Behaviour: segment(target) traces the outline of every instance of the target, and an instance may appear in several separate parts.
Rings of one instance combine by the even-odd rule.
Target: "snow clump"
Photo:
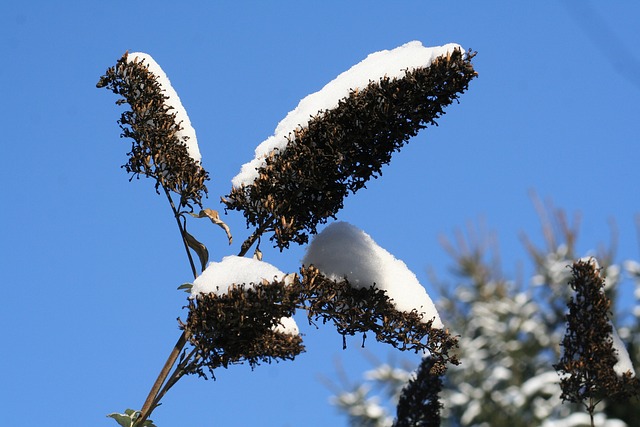
[[[175,113],[175,121],[182,129],[175,134],[186,145],[188,154],[196,163],[201,162],[201,156],[197,142],[196,133],[175,89],[172,86],[166,74],[155,60],[148,54],[140,52],[128,53],[127,58],[128,62],[137,62],[141,64],[142,60],[147,67],[149,72],[153,74],[167,97],[165,100],[165,105],[170,108],[169,113]]]
[[[410,312],[414,309],[424,314],[423,321],[434,319],[433,328],[442,328],[443,324],[433,303],[425,289],[419,282],[414,273],[409,270],[405,263],[395,257],[376,243],[368,234],[356,227],[346,222],[335,222],[327,227],[312,240],[301,263],[306,266],[313,265],[326,277],[332,280],[340,281],[346,278],[351,286],[355,288],[368,288],[373,285],[378,289],[384,290],[398,311],[405,312]]]
[[[225,295],[233,285],[244,285],[245,289],[257,284],[262,284],[264,280],[270,283],[276,280],[286,280],[286,274],[281,271],[271,264],[251,258],[236,256],[226,256],[219,263],[211,262],[203,272],[194,280],[190,298],[195,298],[200,294],[207,294],[212,293],[219,296]],[[274,330],[285,334],[298,335],[299,329],[293,318],[281,318],[280,323]]]

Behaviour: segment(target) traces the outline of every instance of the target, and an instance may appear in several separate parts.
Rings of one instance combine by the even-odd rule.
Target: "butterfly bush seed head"
[[[132,61],[126,52],[115,66],[108,69],[98,82],[96,87],[105,87],[122,97],[116,104],[129,104],[130,110],[123,112],[119,121],[122,132],[121,137],[132,139],[132,150],[128,153],[129,161],[122,167],[134,177],[145,176],[156,180],[156,192],[160,187],[180,195],[180,206],[193,210],[194,205],[202,208],[202,197],[208,193],[205,184],[209,174],[200,165],[199,159],[195,159],[188,153],[186,137],[182,134],[182,123],[176,121],[176,109],[167,101],[169,98],[157,76],[151,72],[145,60],[136,58]]]

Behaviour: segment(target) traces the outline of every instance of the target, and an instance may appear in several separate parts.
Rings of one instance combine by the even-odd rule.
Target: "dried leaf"
[[[223,228],[228,238],[229,244],[232,244],[232,236],[229,227],[221,220],[217,211],[209,208],[202,209],[198,214],[190,213],[190,215],[197,218],[202,218],[206,217],[210,219],[213,223]]]
[[[185,231],[185,238],[188,246],[196,252],[200,260],[201,264],[202,272],[205,269],[208,262],[209,255],[206,246],[193,237],[192,235]]]

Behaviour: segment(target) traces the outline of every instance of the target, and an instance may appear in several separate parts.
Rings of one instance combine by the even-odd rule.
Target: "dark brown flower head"
[[[360,90],[353,91],[333,109],[321,112],[310,120],[307,127],[295,129],[285,150],[270,152],[264,165],[258,169],[258,176],[252,184],[233,188],[230,194],[223,200],[227,208],[243,211],[248,225],[274,233],[271,238],[280,249],[288,247],[291,242],[302,244],[308,242],[308,235],[316,233],[316,226],[334,217],[342,207],[345,196],[364,187],[368,181],[381,175],[382,166],[389,163],[393,152],[397,151],[412,137],[429,124],[436,125],[436,119],[444,113],[443,109],[467,89],[469,82],[477,75],[471,63],[472,54],[465,54],[456,49],[450,55],[439,57],[428,67],[407,71],[402,78],[383,78]]]
[[[202,197],[208,193],[204,182],[208,179],[208,173],[201,167],[200,162],[191,157],[188,152],[185,137],[180,134],[182,123],[176,121],[176,111],[165,102],[168,98],[156,75],[149,71],[148,64],[143,60],[130,61],[126,52],[115,66],[108,69],[98,82],[97,87],[106,87],[121,97],[116,104],[129,104],[130,110],[123,112],[119,121],[122,132],[121,136],[133,139],[132,147],[129,153],[129,162],[122,167],[134,177],[142,175],[156,180],[156,192],[161,187],[180,195],[180,206],[192,209],[194,204],[202,208]]]
[[[425,357],[422,361],[417,370],[415,375],[403,389],[400,395],[397,408],[397,415],[393,427],[436,427],[441,425],[440,411],[443,406],[440,402],[439,398],[439,394],[442,389],[443,383],[441,378],[446,371],[446,365],[443,364],[430,357]]]
[[[457,357],[449,355],[449,351],[457,346],[457,339],[446,330],[432,327],[433,319],[425,319],[415,310],[411,312],[399,312],[386,294],[386,291],[378,289],[373,286],[369,288],[353,288],[347,280],[337,281],[329,279],[312,266],[301,268],[302,283],[301,298],[305,304],[310,322],[321,320],[323,323],[332,322],[343,337],[343,346],[346,346],[345,336],[363,333],[363,344],[367,333],[372,333],[377,341],[387,343],[401,350],[411,350],[416,352],[429,351],[433,358],[443,363],[447,361],[457,364]]]
[[[618,355],[613,345],[612,325],[610,319],[611,303],[604,291],[604,281],[594,259],[577,261],[571,266],[572,276],[569,284],[575,293],[568,304],[567,329],[562,344],[564,351],[559,363],[553,366],[561,375],[562,400],[585,403],[590,411],[604,397],[617,399],[626,398],[640,391],[638,379],[632,376],[630,372],[619,375],[614,368],[618,361]]]
[[[212,375],[214,369],[232,364],[247,362],[253,367],[262,362],[269,363],[273,360],[292,360],[304,350],[301,337],[277,330],[282,318],[291,317],[295,311],[298,292],[295,285],[282,281],[268,283],[233,286],[225,295],[216,295],[215,293],[201,294],[189,302],[189,312],[186,323],[181,326],[187,333],[191,344],[197,351],[196,360],[187,367],[188,373],[195,373],[206,377],[205,366]]]

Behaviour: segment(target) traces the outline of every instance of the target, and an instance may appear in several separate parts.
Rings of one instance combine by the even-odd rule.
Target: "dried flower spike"
[[[284,142],[271,148],[258,147],[256,160],[244,166],[240,175],[235,178],[231,193],[223,200],[229,209],[243,211],[248,225],[264,232],[273,232],[271,238],[280,249],[288,247],[291,242],[302,244],[308,242],[308,235],[316,233],[316,226],[334,217],[343,206],[344,197],[362,188],[371,179],[381,175],[382,166],[390,162],[392,153],[399,150],[408,140],[429,124],[435,125],[437,118],[444,114],[444,108],[458,98],[476,74],[471,63],[472,54],[464,54],[458,46],[450,45],[441,48],[443,55],[432,59],[430,50],[425,64],[405,69],[396,77],[381,76],[364,82],[362,87],[354,87],[330,109],[309,113],[314,115],[305,125],[290,129],[290,133],[272,138],[282,138]],[[424,48],[416,41],[397,49],[415,49],[419,53]],[[355,67],[367,62],[369,58]]]
[[[133,139],[128,163],[122,167],[134,176],[142,175],[156,180],[156,190],[162,187],[167,191],[176,192],[180,197],[180,207],[187,207],[193,210],[193,204],[202,208],[202,197],[208,192],[204,182],[208,179],[208,174],[200,164],[200,155],[194,131],[184,108],[161,68],[149,55],[140,53],[125,53],[115,66],[108,69],[98,82],[97,87],[106,87],[122,97],[116,104],[128,103],[131,109],[122,113],[119,123],[122,130],[121,136]]]
[[[439,394],[442,389],[443,383],[441,378],[446,371],[446,365],[443,364],[430,357],[424,357],[414,376],[403,389],[400,395],[397,408],[397,417],[392,427],[435,427],[440,426],[440,411],[443,406],[440,402],[439,398]]]
[[[187,320],[182,326],[188,334],[191,345],[196,349],[197,355],[187,368],[188,372],[205,376],[204,367],[212,374],[215,369],[233,364],[248,362],[252,367],[262,362],[277,360],[292,359],[303,351],[304,347],[295,321],[291,318],[298,304],[299,287],[294,277],[286,275],[270,264],[255,259],[233,256],[228,256],[218,263],[213,263],[194,281]]]
[[[387,343],[398,349],[419,352],[428,351],[437,361],[458,364],[456,355],[449,355],[449,351],[457,346],[457,339],[447,330],[433,326],[434,319],[427,319],[416,311],[406,312],[398,311],[384,290],[376,289],[375,286],[355,288],[346,280],[339,281],[328,279],[312,266],[301,268],[302,284],[302,294],[301,299],[306,305],[309,321],[332,322],[343,337],[363,333],[363,344],[367,333],[372,333],[377,341]],[[342,345],[346,347],[345,339]]]
[[[595,259],[576,261],[571,267],[572,277],[569,283],[575,294],[568,303],[567,328],[562,344],[564,351],[559,363],[554,366],[561,376],[562,399],[571,402],[581,402],[592,415],[595,407],[603,398],[618,399],[625,399],[640,392],[640,384],[632,369],[620,370],[620,362],[629,356],[619,340],[615,341],[616,333],[610,319],[611,302],[603,291],[605,283]]]

